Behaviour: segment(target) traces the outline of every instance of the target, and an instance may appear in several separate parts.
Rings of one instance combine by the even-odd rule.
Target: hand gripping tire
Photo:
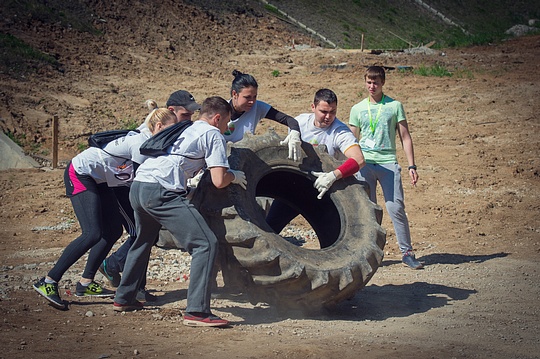
[[[382,218],[382,209],[370,201],[363,185],[353,177],[337,180],[321,200],[316,199],[318,192],[313,186],[314,178],[309,171],[331,171],[340,164],[325,152],[318,151],[311,145],[303,142],[302,147],[306,155],[300,163],[288,160],[288,147],[279,145],[280,138],[273,131],[261,136],[246,135],[242,141],[230,146],[229,162],[232,168],[244,170],[248,185],[247,191],[234,184],[222,190],[213,186],[208,174],[204,175],[191,201],[199,210],[220,241],[219,265],[226,286],[239,287],[246,291],[253,303],[266,302],[284,309],[299,309],[311,311],[329,307],[354,296],[356,292],[366,285],[382,262],[386,235],[380,225]],[[321,249],[316,250],[303,248],[290,243],[274,233],[265,220],[265,212],[255,198],[263,196],[281,200],[298,211],[309,223],[317,234]],[[175,239],[163,230],[160,236],[161,247],[174,247],[169,243]]]

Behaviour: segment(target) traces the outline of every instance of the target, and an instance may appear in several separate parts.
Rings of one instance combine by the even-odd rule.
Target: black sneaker
[[[157,296],[151,294],[145,289],[140,289],[137,293],[136,300],[142,302],[154,302],[157,300]]]
[[[423,267],[422,263],[421,263],[415,258],[415,254],[411,251],[407,251],[403,256],[402,259],[403,264],[413,269],[422,269]]]
[[[80,282],[77,283],[75,295],[79,297],[87,296],[100,297],[114,297],[115,292],[104,288],[99,284],[93,281],[87,286],[83,286]]]
[[[46,283],[44,277],[37,282],[33,284],[33,288],[42,296],[49,301],[51,305],[58,309],[65,309],[66,305],[64,301],[60,298],[58,291],[58,283]]]
[[[109,282],[110,286],[115,288],[119,286],[121,281],[121,276],[119,272],[113,270],[107,266],[107,263],[105,258],[101,264],[99,268],[99,271],[106,277]]]

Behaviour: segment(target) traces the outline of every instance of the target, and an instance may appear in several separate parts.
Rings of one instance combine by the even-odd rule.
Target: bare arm
[[[410,134],[407,121],[400,121],[397,125],[398,133],[400,137],[401,142],[407,158],[408,166],[415,166],[415,161],[414,150],[412,138]],[[411,183],[414,187],[417,182],[419,177],[416,169],[409,169],[408,172],[411,179]]]
[[[211,176],[212,182],[216,188],[223,188],[228,186],[233,181],[235,177],[233,173],[229,172],[227,168],[225,167],[213,167],[209,168]]]
[[[360,129],[357,127],[353,125],[349,124],[349,127],[352,132],[357,139],[359,140],[360,134]]]

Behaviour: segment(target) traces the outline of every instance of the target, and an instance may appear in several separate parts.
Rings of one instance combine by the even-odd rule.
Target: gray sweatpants
[[[377,180],[382,188],[384,198],[387,211],[392,221],[396,235],[400,251],[404,254],[412,249],[410,230],[408,219],[405,210],[404,198],[401,175],[401,169],[400,165],[396,163],[380,164],[371,164],[367,163],[356,175],[358,180],[368,182],[370,189],[370,200],[377,204],[376,192]]]
[[[201,215],[183,196],[178,193],[167,190],[157,183],[148,183],[133,181],[130,192],[130,200],[135,214],[137,237],[128,253],[121,282],[116,292],[115,301],[120,304],[132,304],[136,299],[136,295],[139,288],[139,282],[143,276],[149,259],[152,247],[159,234],[159,230],[163,226],[173,235],[192,256],[186,311],[210,313],[210,280],[213,274],[213,268],[218,249],[218,240]]]

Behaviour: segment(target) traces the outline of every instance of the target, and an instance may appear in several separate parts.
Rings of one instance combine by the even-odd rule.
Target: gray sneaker
[[[413,269],[422,269],[423,267],[422,263],[421,263],[415,258],[415,254],[411,251],[407,251],[403,256],[402,259],[403,264]]]
[[[140,302],[154,302],[157,300],[157,296],[154,295],[150,293],[145,289],[139,289],[139,291],[137,293],[136,300]]]

